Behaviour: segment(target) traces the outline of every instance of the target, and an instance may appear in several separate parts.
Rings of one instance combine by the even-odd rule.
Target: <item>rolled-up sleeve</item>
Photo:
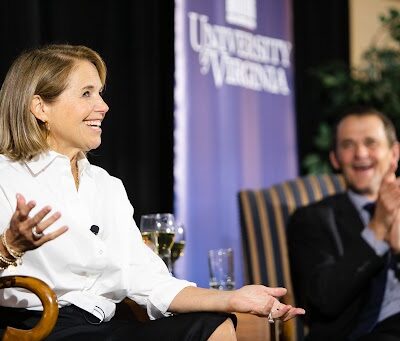
[[[173,277],[169,272],[163,261],[149,248],[143,243],[138,242],[139,246],[135,253],[134,257],[130,258],[128,269],[129,283],[128,297],[132,299],[139,304],[146,307],[147,313],[152,320],[169,314],[167,311],[174,297],[184,288],[188,286],[196,286],[195,283]]]
[[[120,234],[125,237],[121,241],[125,247],[119,250],[127,250],[126,257],[127,263],[124,277],[126,281],[127,291],[127,296],[143,307],[145,307],[150,318],[153,319],[169,315],[168,309],[175,296],[184,288],[190,286],[196,286],[195,283],[173,277],[160,257],[151,250],[143,241],[140,232],[133,218],[133,208],[128,199],[125,191],[120,182],[120,190],[126,194],[118,197],[125,198],[116,205],[118,210],[123,210],[117,215],[121,220],[115,225],[121,228]]]

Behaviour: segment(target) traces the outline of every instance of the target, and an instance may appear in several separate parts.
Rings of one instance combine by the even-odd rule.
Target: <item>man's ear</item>
[[[43,122],[47,122],[48,120],[47,114],[45,109],[46,105],[43,100],[39,95],[34,95],[31,101],[30,108],[31,113],[39,120]]]
[[[391,148],[392,149],[393,157],[393,166],[395,172],[397,170],[400,156],[400,146],[399,142],[396,141]]]
[[[329,158],[331,163],[335,170],[340,170],[340,165],[337,159],[335,152],[332,149],[329,154]]]

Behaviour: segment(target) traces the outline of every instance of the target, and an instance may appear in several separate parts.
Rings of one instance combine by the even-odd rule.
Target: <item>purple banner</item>
[[[176,0],[175,52],[176,56],[175,119],[175,216],[186,225],[187,233],[185,254],[177,263],[176,275],[197,282],[199,286],[208,287],[208,274],[207,253],[209,249],[230,247],[234,249],[236,283],[239,288],[243,283],[243,270],[240,227],[237,194],[240,189],[247,188],[264,187],[297,176],[297,168],[293,86],[291,15],[291,1],[286,0]]]

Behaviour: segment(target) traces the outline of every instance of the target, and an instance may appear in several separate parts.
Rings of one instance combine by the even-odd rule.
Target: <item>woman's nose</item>
[[[101,112],[104,114],[107,112],[108,112],[109,108],[107,104],[101,96],[99,100],[99,101],[96,106],[96,111]]]

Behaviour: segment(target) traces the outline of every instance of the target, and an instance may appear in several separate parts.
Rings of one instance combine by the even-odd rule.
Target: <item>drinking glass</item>
[[[210,279],[209,284],[211,288],[222,290],[233,290],[235,287],[234,273],[233,260],[233,251],[231,247],[226,249],[217,249],[208,251],[208,259],[209,265]]]
[[[160,256],[167,266],[170,272],[172,272],[171,249],[174,241],[175,229],[175,223],[173,214],[169,213],[156,213],[152,214],[142,215],[140,222],[140,228],[143,240],[152,250]]]
[[[175,228],[175,233],[174,242],[172,246],[171,253],[171,257],[172,269],[174,269],[174,265],[177,259],[179,259],[184,254],[185,242],[185,229],[183,224],[181,223],[176,223]]]

